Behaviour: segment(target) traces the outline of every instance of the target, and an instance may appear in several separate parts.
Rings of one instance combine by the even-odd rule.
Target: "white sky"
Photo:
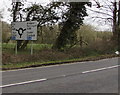
[[[12,0],[1,0],[0,5],[0,10],[3,10],[3,17],[4,17],[3,21],[5,21],[9,23],[11,22],[10,19],[11,21],[10,15],[10,11],[9,13],[7,9],[10,8],[11,10],[12,7],[11,2],[12,4]],[[93,25],[93,26],[102,31],[106,30],[110,30],[110,26],[106,24],[105,26],[105,24],[103,25],[97,23],[90,19],[87,19],[90,17],[86,17],[85,22],[84,20],[85,23]],[[45,3],[51,1],[49,0],[27,0],[27,3],[24,5],[29,6],[29,4],[33,3],[37,2],[35,3],[47,4]],[[88,13],[91,15],[94,15],[90,13]],[[97,0],[99,1],[101,0]],[[112,1],[114,0],[110,0]]]
[[[10,12],[8,12],[8,8],[12,9],[12,5],[10,4],[12,4],[12,0],[1,0],[0,5],[0,10],[3,10],[2,15],[3,13],[3,21],[7,21],[9,23],[11,19],[10,16]],[[36,3],[47,4],[45,3],[50,1],[48,0],[27,0],[27,3],[25,3],[25,6],[28,6],[32,3]]]

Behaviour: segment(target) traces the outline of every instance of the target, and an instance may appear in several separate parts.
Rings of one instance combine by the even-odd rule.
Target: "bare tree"
[[[88,10],[94,14],[94,15],[91,16],[92,19],[97,21],[98,22],[102,23],[103,25],[103,21],[105,25],[106,24],[111,25],[114,39],[117,34],[116,30],[117,24],[118,19],[117,21],[118,15],[118,2],[115,0],[114,1],[110,0],[98,0],[100,1],[96,0],[93,0],[93,4],[92,8],[88,8]]]

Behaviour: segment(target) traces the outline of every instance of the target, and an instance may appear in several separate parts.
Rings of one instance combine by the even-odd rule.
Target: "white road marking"
[[[120,65],[116,65],[114,66],[106,67],[97,69],[86,71],[82,72],[82,74],[95,72],[99,71],[104,70],[115,68],[120,66]]]
[[[44,78],[42,79],[34,80],[28,81],[17,83],[9,84],[0,86],[0,88],[10,87],[13,86],[27,84],[36,82],[40,82],[45,81],[50,79]],[[114,66],[106,67],[92,70],[86,71],[81,72],[81,74],[83,74],[95,72],[109,69],[115,68],[120,66],[120,65],[116,65]],[[61,77],[66,77],[68,75],[61,75]]]
[[[34,80],[28,81],[17,83],[5,85],[0,86],[0,88],[8,87],[13,86],[26,84],[37,82],[40,82],[48,80],[45,78],[42,79]]]

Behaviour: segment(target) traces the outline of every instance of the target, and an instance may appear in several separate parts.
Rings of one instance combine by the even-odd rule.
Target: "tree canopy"
[[[65,18],[66,17],[64,22],[62,22],[61,32],[56,41],[55,45],[52,47],[58,49],[63,49],[68,43],[70,44],[74,44],[76,40],[77,36],[76,38],[76,32],[74,31],[78,30],[83,23],[84,17],[89,15],[87,14],[86,10],[86,6],[85,5],[91,6],[91,3],[85,2],[78,2],[80,3],[76,2],[78,3],[74,2],[70,2],[69,5],[68,10],[65,14]]]
[[[14,5],[13,16],[13,21],[15,21],[16,17],[16,13],[18,10],[20,15],[19,17],[21,21],[33,21],[35,20],[39,22],[38,27],[40,27],[46,25],[52,26],[53,24],[57,24],[56,23],[60,25],[60,28],[61,32],[57,39],[55,44],[54,44],[53,48],[57,49],[61,49],[65,47],[68,44],[74,44],[74,43],[76,40],[76,35],[75,31],[78,30],[83,23],[84,17],[87,16],[86,8],[86,4],[87,6],[91,6],[91,3],[87,2],[67,2],[69,3],[63,2],[52,2],[45,6],[43,6],[40,4],[33,4],[30,6],[26,8],[17,7],[20,5],[18,4],[20,3],[16,3],[15,7]],[[29,41],[26,41],[22,44],[21,45],[22,41],[19,41],[18,46],[18,50],[19,48],[19,47],[24,48],[25,48],[28,42]],[[21,4],[20,4],[21,7],[23,5]],[[24,46],[21,46],[22,45]]]

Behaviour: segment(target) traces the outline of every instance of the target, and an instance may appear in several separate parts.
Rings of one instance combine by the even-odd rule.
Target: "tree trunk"
[[[20,50],[22,48],[20,48],[22,44],[22,40],[18,40],[17,43],[17,49]]]
[[[18,46],[18,50],[22,50],[26,48],[28,43],[30,42],[28,40],[25,40],[25,41],[17,41],[18,45],[17,46]],[[32,11],[29,12],[26,18],[26,21],[29,21],[30,20],[30,15],[31,15]],[[22,18],[22,17],[21,17]],[[22,19],[21,19],[22,20]]]
[[[19,6],[19,2],[16,2],[15,7],[13,13],[13,22],[16,22],[16,18],[17,14],[16,14]],[[23,42],[18,40],[17,43],[17,49],[20,50],[20,47],[22,43]]]
[[[117,30],[118,37],[117,35],[118,41],[117,39],[118,43],[117,41],[118,49],[119,52],[120,50],[120,0],[119,0],[119,4],[118,15],[118,32]]]
[[[22,46],[21,45],[21,50],[25,49],[27,46],[27,44],[30,42],[27,40],[25,41],[24,42]]]
[[[13,22],[16,22],[16,14],[18,7],[19,4],[20,3],[16,2],[15,7],[13,13]]]
[[[117,2],[115,1],[113,5],[114,6],[113,15],[113,30],[112,28],[113,35],[113,39],[115,39],[117,34],[116,32],[117,26],[117,19],[116,21],[117,17]]]

